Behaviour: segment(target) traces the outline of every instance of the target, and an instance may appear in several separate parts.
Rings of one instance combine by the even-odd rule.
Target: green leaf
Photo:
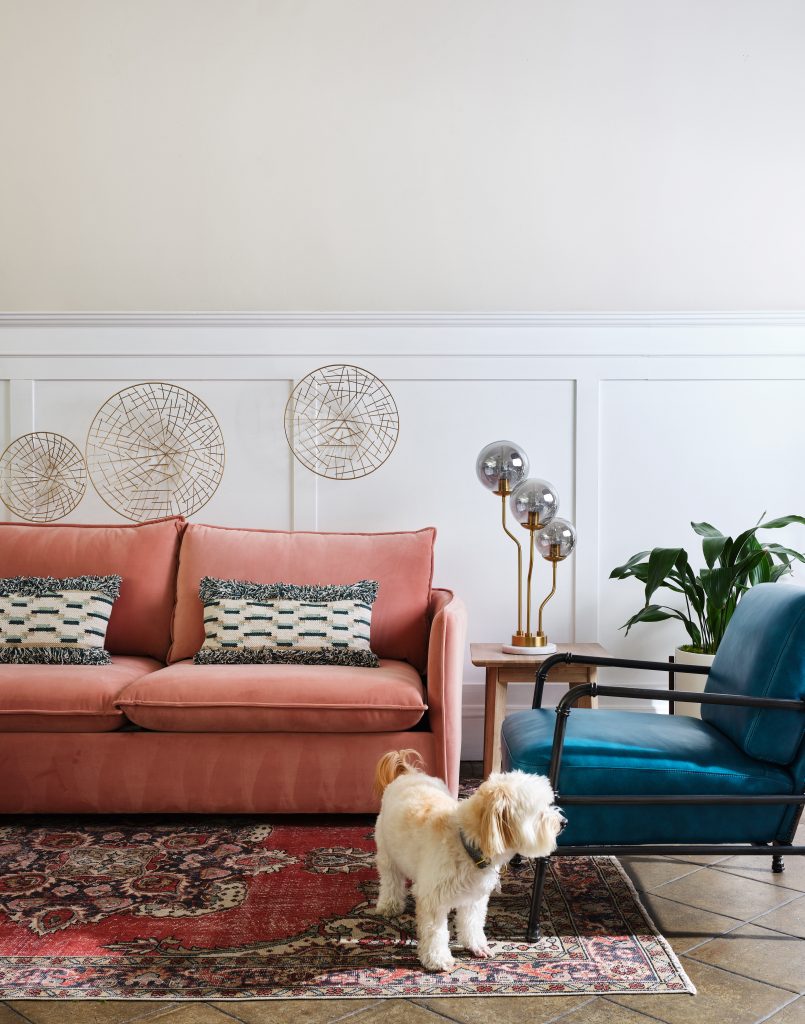
[[[706,563],[709,568],[712,568],[723,552],[729,538],[722,536],[713,537],[707,536],[702,543],[702,547]]]
[[[732,559],[733,563],[743,552],[743,550],[747,545],[749,540],[754,538],[756,531],[759,527],[756,526],[738,535],[734,541]]]
[[[758,528],[765,529],[774,529],[781,528],[794,523],[805,525],[805,517],[797,515],[790,515],[782,517],[765,522],[759,523]]]
[[[770,582],[777,582],[782,577],[791,573],[791,568],[790,563],[781,563],[772,567],[770,574]]]
[[[721,609],[726,602],[734,576],[734,568],[727,566],[721,566],[710,569],[702,569],[699,575],[700,580],[709,605],[714,609]]]
[[[700,580],[709,604],[713,607],[707,611],[709,617],[710,610],[720,612],[726,605],[735,586],[744,589],[749,586],[748,576],[761,560],[768,557],[766,552],[759,545],[757,550],[751,551],[748,555],[733,565],[700,570]]]
[[[645,587],[645,600],[647,605],[655,591],[666,583],[668,575],[674,567],[683,549],[679,548],[655,548],[650,553],[648,563],[648,574]]]
[[[625,623],[620,627],[628,629],[633,625],[639,622],[653,622],[667,620],[676,616],[670,612],[665,610],[660,605],[648,605],[642,608]]]
[[[653,622],[676,619],[682,622],[693,644],[697,647],[701,647],[701,633],[695,624],[685,615],[677,609],[656,605],[648,605],[641,609],[626,622],[621,628],[626,629],[626,636],[635,624],[642,622]]]
[[[714,538],[723,536],[719,530],[718,530],[710,524],[705,522],[691,522],[691,526],[696,533],[701,536]]]
[[[793,549],[777,544],[764,544],[766,550],[782,559],[794,559],[801,562],[805,562],[805,554],[799,552]]]
[[[763,546],[753,537],[747,543],[746,547],[749,552],[761,552],[761,557],[756,565],[751,568],[747,574],[746,582],[749,586],[753,586],[766,582],[770,582],[770,577],[771,569],[773,564],[772,559]],[[735,585],[740,585],[741,581],[737,580]]]
[[[635,574],[633,570],[639,564],[649,555],[650,551],[642,551],[634,555],[624,564],[613,569],[610,574],[610,579],[615,578],[626,578]]]

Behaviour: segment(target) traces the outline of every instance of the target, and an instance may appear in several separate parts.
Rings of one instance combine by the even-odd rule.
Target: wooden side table
[[[501,727],[506,713],[507,687],[510,682],[534,682],[537,670],[547,656],[503,654],[501,644],[471,644],[471,658],[473,665],[484,667],[486,671],[484,736],[484,777],[501,768]],[[550,672],[548,681],[565,683],[569,686],[596,681],[598,672],[595,666],[578,665],[570,664],[557,664]],[[575,644],[558,644],[556,653],[575,653],[601,657],[607,655],[606,649],[596,643],[579,643]],[[579,707],[597,707],[597,698],[584,698],[579,703]]]

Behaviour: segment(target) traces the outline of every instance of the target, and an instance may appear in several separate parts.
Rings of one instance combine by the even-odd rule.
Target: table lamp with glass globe
[[[497,441],[483,448],[476,461],[476,472],[481,483],[501,500],[503,530],[517,546],[517,592],[518,610],[517,631],[511,636],[511,643],[501,646],[504,653],[534,655],[547,655],[556,651],[556,645],[549,642],[542,628],[543,610],[556,591],[557,564],[568,556],[575,546],[576,535],[573,526],[565,520],[557,518],[559,500],[555,488],[544,479],[528,478],[529,460],[521,446],[509,441]],[[552,565],[552,589],[539,607],[537,633],[531,631],[532,585],[536,550]],[[529,533],[529,563],[526,585],[526,621],[523,629],[523,598],[522,547],[517,537],[508,529],[506,514],[507,499],[513,516]]]

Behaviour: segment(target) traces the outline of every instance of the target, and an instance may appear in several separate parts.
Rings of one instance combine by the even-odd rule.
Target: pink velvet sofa
[[[179,517],[130,526],[103,526],[0,524],[0,577],[120,573],[124,581],[106,633],[112,666],[0,665],[0,813],[57,812],[203,812],[250,813],[371,812],[378,806],[371,785],[376,760],[387,750],[408,747],[419,751],[429,771],[457,790],[461,733],[461,686],[466,626],[464,605],[448,591],[431,588],[434,530],[379,534],[331,534],[241,530],[187,523]],[[381,660],[379,669],[290,665],[194,665],[192,659],[204,639],[198,581],[205,575],[262,582],[349,583],[366,577],[380,581],[372,618],[371,646]]]

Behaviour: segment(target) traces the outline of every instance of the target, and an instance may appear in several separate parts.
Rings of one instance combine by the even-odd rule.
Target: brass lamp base
[[[502,653],[535,656],[545,656],[557,652],[556,644],[549,643],[544,633],[533,634],[518,632],[512,636],[512,643],[502,645]]]

